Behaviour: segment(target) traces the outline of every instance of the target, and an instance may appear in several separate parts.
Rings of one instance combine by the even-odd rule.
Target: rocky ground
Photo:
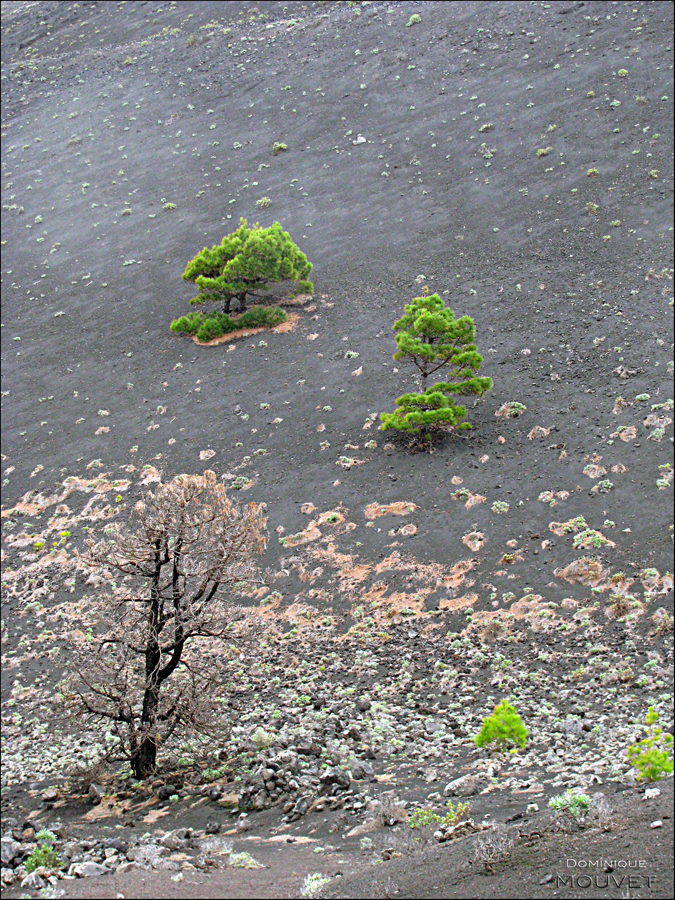
[[[672,779],[640,785],[627,757],[651,705],[671,735],[673,655],[672,7],[664,3],[200,3],[92,4],[2,2],[2,476],[3,480],[2,877],[8,896],[48,891],[65,896],[382,896],[575,896],[589,893],[583,883],[558,882],[572,859],[612,858],[615,878],[627,872],[652,878],[591,888],[602,895],[672,897]],[[71,731],[56,728],[51,704],[73,640],[93,627],[90,598],[101,584],[82,564],[83,541],[119,519],[159,480],[209,467],[240,497],[267,503],[266,586],[235,598],[248,612],[221,655],[232,733],[216,746],[177,738],[163,752],[156,778],[140,784],[122,769],[99,764],[106,733],[84,719]],[[192,294],[179,277],[188,259],[238,225],[240,215],[264,225],[279,220],[312,262],[315,293],[287,306],[291,325],[199,346],[168,331]],[[379,414],[414,384],[413,374],[395,361],[391,325],[424,285],[473,318],[492,391],[468,410],[473,431],[441,437],[427,454],[378,431]],[[530,733],[524,750],[502,754],[474,745],[483,720],[504,696],[513,703]],[[459,831],[410,828],[419,807],[444,815],[447,800],[470,804]],[[594,800],[583,822],[555,819],[547,803],[570,788]],[[45,827],[62,866],[26,870]]]

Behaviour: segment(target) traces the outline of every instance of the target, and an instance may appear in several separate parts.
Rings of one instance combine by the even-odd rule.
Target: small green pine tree
[[[629,748],[628,755],[628,761],[638,770],[637,781],[644,781],[653,782],[673,773],[674,765],[672,754],[673,738],[672,734],[664,733],[662,728],[656,725],[659,715],[650,705],[646,718],[647,736],[643,739]]]
[[[475,738],[475,743],[480,748],[492,743],[496,744],[499,750],[503,750],[507,745],[512,744],[524,748],[526,744],[528,732],[519,716],[512,705],[503,699],[495,708],[491,716],[485,718],[480,732]]]
[[[214,245],[210,250],[206,247],[189,262],[182,276],[183,280],[195,283],[199,289],[199,294],[189,302],[199,305],[209,302],[222,303],[224,312],[229,313],[232,299],[238,299],[240,312],[246,310],[246,296],[270,284],[288,280],[296,282],[298,290],[311,292],[314,286],[306,280],[313,266],[277,222],[264,229],[258,223],[252,229],[242,217],[238,230],[224,237],[220,245]]]
[[[405,315],[393,325],[399,350],[393,355],[396,360],[410,359],[419,372],[421,392],[403,394],[396,401],[397,409],[392,413],[382,413],[380,430],[392,429],[419,435],[422,441],[426,440],[431,429],[452,426],[462,429],[472,428],[470,424],[462,421],[466,415],[466,407],[454,403],[454,395],[482,395],[493,386],[491,378],[476,376],[483,359],[477,351],[475,344],[475,328],[473,320],[466,315],[456,320],[452,310],[446,307],[438,294],[428,295],[425,288],[425,295],[414,299],[405,308]],[[441,369],[447,369],[447,379],[427,386],[427,379]]]

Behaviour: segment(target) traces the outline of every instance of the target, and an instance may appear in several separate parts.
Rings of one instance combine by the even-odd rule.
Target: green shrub
[[[214,312],[208,315],[200,312],[191,313],[174,321],[171,326],[171,330],[177,333],[184,333],[196,336],[199,341],[205,343],[216,338],[242,328],[274,327],[287,320],[286,312],[279,307],[254,306],[234,319],[224,312]]]
[[[495,708],[491,716],[485,718],[480,732],[475,738],[475,742],[479,749],[494,742],[500,750],[511,744],[524,748],[526,744],[528,733],[520,717],[512,706],[505,700],[502,700],[500,704]]]
[[[258,305],[250,308],[235,320],[236,328],[271,327],[275,327],[288,319],[285,311],[279,307],[267,307]]]
[[[671,750],[673,742],[673,736],[669,734],[663,734],[663,729],[655,726],[658,719],[658,713],[650,706],[646,718],[647,736],[643,739],[629,748],[627,760],[638,770],[637,780],[652,782],[660,779],[673,772],[674,765]]]
[[[202,312],[194,312],[183,316],[178,319],[173,321],[170,327],[173,332],[178,333],[184,333],[192,335],[198,331],[205,317]]]
[[[201,342],[205,343],[215,338],[222,336],[223,332],[223,328],[218,318],[214,317],[207,317],[201,325],[196,334],[197,339]]]
[[[568,789],[565,793],[551,798],[548,805],[555,813],[571,819],[579,825],[584,819],[592,802],[590,796],[583,794],[577,794],[573,789]]]
[[[62,867],[62,863],[52,845],[56,839],[56,835],[52,832],[46,829],[41,829],[36,836],[38,843],[32,852],[24,862],[27,874],[34,872],[37,868],[42,867],[49,869],[56,869]]]
[[[452,800],[448,800],[447,805],[448,812],[445,816],[441,816],[428,809],[418,809],[414,811],[409,820],[410,829],[433,827],[440,825],[445,825],[452,826],[465,814],[469,811],[470,807],[469,803],[458,802],[457,807],[453,806]]]

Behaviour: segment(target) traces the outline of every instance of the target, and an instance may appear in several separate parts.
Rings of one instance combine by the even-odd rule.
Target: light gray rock
[[[353,779],[359,781],[359,780],[370,779],[374,777],[374,771],[371,765],[363,761],[357,760],[351,764],[351,775]]]
[[[484,786],[484,781],[479,776],[469,773],[448,783],[444,789],[443,793],[445,797],[454,796],[465,797],[474,795],[480,792]]]
[[[105,795],[105,790],[102,785],[96,783],[92,783],[89,788],[88,792],[88,796],[90,800],[94,805],[99,804]]]
[[[160,859],[169,855],[171,851],[166,847],[155,844],[146,843],[127,850],[127,859],[145,868],[156,867]]]
[[[173,833],[169,832],[160,839],[160,845],[165,848],[169,849],[171,851],[176,851],[184,847],[185,843]]]
[[[1,861],[3,866],[9,866],[19,855],[21,851],[21,844],[10,837],[4,837],[0,842]]]
[[[76,841],[69,841],[62,847],[61,851],[61,855],[68,859],[71,859],[81,852],[80,844]]]
[[[336,767],[329,767],[320,777],[320,781],[325,784],[336,784],[343,788],[348,788],[351,783],[351,776],[346,770]]]
[[[131,862],[127,861],[122,863],[116,870],[118,874],[122,874],[131,870],[134,870],[139,868],[135,862]]]
[[[46,886],[45,880],[35,872],[33,872],[25,876],[21,882],[21,887],[24,889],[36,891],[41,890]]]
[[[77,877],[90,877],[110,874],[111,870],[105,865],[91,861],[87,861],[81,863],[73,864],[69,867],[68,874]]]

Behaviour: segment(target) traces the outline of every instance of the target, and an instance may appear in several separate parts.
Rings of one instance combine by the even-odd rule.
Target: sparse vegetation
[[[38,831],[36,835],[36,846],[26,859],[24,864],[27,873],[29,874],[40,868],[44,868],[50,870],[56,870],[63,867],[63,863],[56,852],[53,846],[56,840],[56,835],[50,830],[43,828]]]
[[[411,829],[418,829],[436,827],[445,825],[451,827],[465,815],[470,810],[470,803],[457,802],[456,807],[450,799],[446,805],[448,811],[444,816],[440,816],[430,809],[420,808],[416,809],[411,815],[408,823]]]
[[[287,320],[287,315],[284,310],[279,307],[254,306],[234,318],[225,313],[215,312],[208,315],[200,312],[191,313],[173,321],[170,329],[176,333],[183,333],[195,336],[199,342],[204,343],[240,329],[265,327],[272,328]]]
[[[564,828],[576,828],[583,827],[592,802],[591,797],[569,788],[565,793],[551,798],[548,805],[553,812],[556,819],[560,821]]]
[[[250,4],[176,4],[12,4],[3,13],[3,393],[3,676],[2,725],[3,885],[11,894],[59,893],[49,848],[76,878],[99,863],[179,894],[197,880],[228,882],[232,895],[264,881],[286,895],[317,897],[359,890],[375,897],[480,894],[491,871],[509,896],[522,892],[525,859],[535,893],[556,893],[553,847],[573,849],[556,831],[579,828],[575,816],[552,812],[548,799],[569,789],[595,798],[581,819],[595,828],[583,856],[602,840],[602,791],[616,806],[611,845],[633,859],[651,834],[669,862],[671,773],[651,784],[627,753],[660,726],[659,751],[672,727],[673,270],[671,225],[672,97],[672,8],[664,4],[564,4],[481,5],[477,16],[455,15],[450,4],[325,3],[269,7],[269,28]],[[84,563],[87,537],[112,544],[135,526],[134,505],[181,473],[207,468],[242,510],[267,498],[273,522],[263,573],[219,587],[208,634],[194,635],[160,693],[155,773],[139,781],[131,769],[129,721],[96,717],[75,704],[74,666],[90,681],[78,683],[90,705],[143,721],[150,581]],[[443,394],[464,407],[474,432],[441,423],[429,433],[377,429],[399,395],[421,391],[421,373],[409,356],[396,360],[393,326],[413,297],[436,293],[455,314],[472,317],[482,367],[469,376],[493,376],[494,388],[482,395]],[[241,216],[266,228],[276,221],[315,265],[305,279],[270,281],[239,300],[179,280],[194,254],[238,230]],[[475,744],[483,722],[504,696],[522,718],[528,742]],[[440,839],[460,866],[420,872],[421,852]],[[195,596],[211,545],[201,538],[183,569]],[[258,857],[273,869],[248,872],[254,848],[277,831],[280,852]],[[159,577],[165,615],[173,615],[172,565]],[[455,825],[445,825],[448,797],[472,807]],[[159,631],[166,666],[178,618]],[[107,664],[108,682],[92,678],[84,658]],[[153,845],[172,872],[145,870]],[[429,376],[426,387],[452,379],[445,368]],[[109,647],[124,625],[135,640]],[[401,32],[413,12],[425,27]],[[71,705],[62,730],[53,713]],[[34,836],[45,822],[58,838]],[[645,727],[650,702],[660,719]],[[199,292],[214,299],[188,306]]]

